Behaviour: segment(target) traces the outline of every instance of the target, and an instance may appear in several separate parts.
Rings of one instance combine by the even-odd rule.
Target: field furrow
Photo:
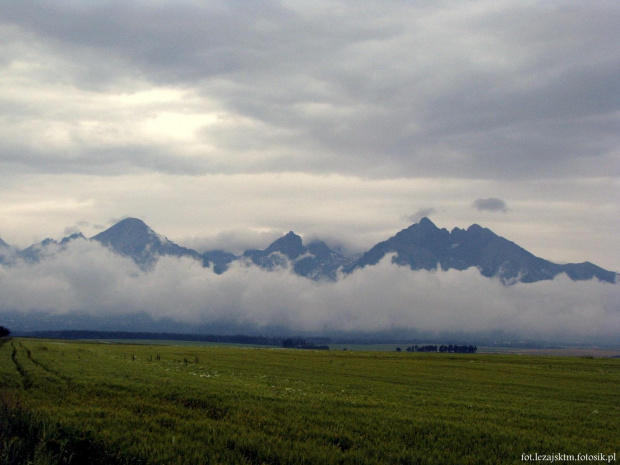
[[[136,462],[178,464],[229,463],[269,463],[278,464],[469,463],[476,464],[521,463],[522,453],[618,453],[620,430],[620,360],[529,356],[464,354],[431,354],[337,351],[317,351],[88,343],[23,339],[0,345],[0,370],[6,417],[16,405],[41,424],[54,425],[57,436],[69,444],[91,444],[105,463]],[[66,462],[66,457],[52,447],[51,456]]]

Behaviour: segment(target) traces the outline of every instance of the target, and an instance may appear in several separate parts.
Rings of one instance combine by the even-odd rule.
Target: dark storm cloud
[[[336,172],[374,177],[435,175],[480,178],[514,178],[618,175],[620,87],[620,5],[616,2],[547,2],[543,4],[467,2],[407,3],[389,1],[365,6],[356,2],[296,4],[261,2],[111,2],[101,3],[49,2],[10,3],[3,6],[6,42],[3,60],[15,59],[20,47],[32,46],[43,56],[72,66],[41,73],[41,80],[98,92],[128,92],[146,83],[189,90],[197,107],[213,105],[230,117],[226,125],[206,126],[196,134],[212,149],[178,164],[174,146],[146,141],[136,150],[136,140],[119,144],[118,152],[127,148],[126,162],[104,153],[76,159],[75,163],[57,163],[58,169],[83,171],[99,157],[122,170],[127,165],[162,172],[230,172],[287,171]],[[76,152],[88,152],[88,144],[78,140],[71,143]],[[159,155],[144,157],[150,151]]]
[[[277,76],[277,70],[327,52],[340,41],[365,38],[368,32],[377,28],[371,24],[353,27],[327,15],[322,16],[322,21],[310,21],[276,2],[263,1],[201,2],[114,2],[79,4],[69,2],[37,2],[28,9],[18,4],[8,5],[4,12],[5,21],[19,26],[35,35],[68,47],[66,54],[85,57],[89,52],[117,57],[116,70],[103,74],[103,78],[110,81],[129,75],[142,75],[153,83],[187,83],[213,77],[238,75],[253,78],[268,75]],[[93,57],[86,62],[91,65],[97,62]],[[94,75],[84,75],[99,81]],[[103,69],[107,63],[99,63]],[[88,85],[87,80],[80,84]]]
[[[472,207],[480,211],[503,212],[507,212],[508,210],[507,204],[502,199],[496,198],[476,199],[472,204]]]

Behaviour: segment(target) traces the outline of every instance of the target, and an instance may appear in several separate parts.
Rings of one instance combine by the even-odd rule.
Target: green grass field
[[[3,342],[0,348],[0,379],[2,407],[0,414],[0,463],[117,463],[201,464],[206,463],[329,464],[336,463],[469,464],[522,463],[522,454],[617,454],[620,443],[620,360],[502,355],[470,355],[343,351],[324,351],[159,345],[130,345],[22,339]]]

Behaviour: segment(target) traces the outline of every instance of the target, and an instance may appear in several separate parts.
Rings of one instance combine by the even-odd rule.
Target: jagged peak
[[[483,231],[492,232],[490,229],[483,227],[476,223],[474,223],[467,228],[467,231]]]
[[[418,222],[413,224],[401,231],[401,232],[410,231],[410,232],[415,231],[420,231],[429,232],[439,230],[439,229],[428,217],[424,217]]]
[[[269,247],[270,248],[275,245],[280,244],[285,244],[283,243],[290,244],[297,244],[302,245],[302,238],[298,235],[293,232],[294,231],[289,231],[287,234],[275,240]]]
[[[151,229],[145,222],[137,218],[129,217],[116,223],[112,228],[120,228],[141,229]]]
[[[423,229],[437,229],[437,227],[428,217],[424,217],[416,223],[411,224],[410,226],[405,229],[406,230]]]
[[[79,233],[75,233],[62,239],[60,243],[63,244],[65,244],[69,242],[70,241],[77,239],[85,239],[85,237],[80,231]]]
[[[487,228],[485,228],[477,224],[472,224],[472,225],[468,227],[466,231],[469,233],[480,234],[492,235],[496,235],[494,232]]]
[[[148,234],[165,240],[165,238],[161,237],[156,233],[142,220],[135,218],[129,217],[118,222],[104,231],[92,237],[92,239],[106,241],[111,237],[120,235],[124,237],[137,237]]]
[[[437,227],[428,217],[424,217],[417,223],[421,226],[427,227],[431,226],[435,228],[437,228]]]
[[[431,236],[436,234],[449,235],[449,232],[444,228],[437,227],[431,220],[424,216],[418,223],[415,223],[405,229],[399,231],[396,235],[386,241],[390,241],[397,237],[401,241],[406,238],[410,239],[413,237],[421,238]]]
[[[315,240],[308,244],[308,249],[310,249],[331,250],[324,241],[319,240]]]
[[[263,252],[269,254],[276,252],[286,255],[289,259],[293,259],[305,253],[308,250],[303,246],[302,238],[290,230],[287,234],[279,238],[272,243],[262,252],[258,251],[259,253]]]

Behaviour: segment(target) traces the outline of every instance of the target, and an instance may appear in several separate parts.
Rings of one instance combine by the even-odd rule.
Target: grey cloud
[[[71,235],[76,233],[80,233],[80,229],[77,225],[75,226],[66,227],[63,232],[65,236]]]
[[[69,84],[102,91],[130,89],[142,82],[191,89],[200,105],[215,100],[226,113],[238,117],[239,123],[203,129],[201,138],[214,143],[214,153],[179,162],[173,146],[118,147],[124,158],[105,153],[76,158],[74,163],[54,164],[65,170],[107,169],[97,163],[125,169],[127,165],[162,172],[212,172],[301,171],[350,173],[370,177],[447,175],[480,178],[523,178],[609,175],[617,172],[619,85],[617,77],[620,66],[620,6],[611,2],[532,5],[508,1],[488,9],[483,2],[433,4],[386,2],[362,8],[356,3],[342,2],[343,13],[335,13],[323,3],[286,8],[279,3],[263,2],[129,4],[118,2],[77,6],[67,2],[5,5],[3,20],[20,29],[12,44],[26,38],[73,65],[66,76]],[[76,150],[87,153],[88,147],[77,143]]]
[[[409,215],[407,215],[403,218],[410,222],[415,223],[419,222],[422,218],[427,217],[429,217],[437,211],[434,208],[430,207],[429,208],[425,208],[419,209],[416,213]]]
[[[165,2],[159,4],[114,2],[77,7],[66,2],[51,4],[39,2],[35,11],[16,4],[8,5],[4,13],[5,20],[71,49],[68,53],[79,53],[89,50],[121,58],[126,64],[116,72],[138,74],[148,71],[148,79],[160,83],[182,83],[238,73],[251,72],[254,78],[297,60],[304,60],[326,51],[345,36],[365,37],[365,31],[376,27],[361,25],[346,32],[338,19],[323,16],[323,21],[312,22],[275,2],[264,1],[251,3],[234,1],[223,4],[212,2],[197,4]],[[116,76],[105,73],[110,79]]]
[[[85,228],[91,228],[95,230],[103,230],[107,228],[105,225],[99,224],[93,224],[87,221],[78,221],[74,227],[72,228],[78,228],[76,229]]]
[[[472,203],[472,207],[480,211],[501,212],[507,212],[508,208],[506,202],[501,199],[497,198],[481,198],[476,200]]]
[[[260,232],[247,229],[239,229],[235,230],[222,231],[211,237],[192,237],[180,240],[181,243],[200,252],[211,250],[220,250],[233,253],[240,255],[245,251],[251,249],[265,249],[272,242],[284,234],[282,231],[262,231]]]
[[[101,230],[106,229],[106,226],[98,224],[92,224],[87,221],[77,221],[74,225],[66,227],[63,232],[64,235],[67,236],[78,233],[81,233],[83,228],[84,229]]]
[[[23,312],[44,311],[54,314],[114,315],[145,312],[155,319],[165,318],[195,324],[228,321],[260,327],[278,326],[293,331],[383,331],[397,328],[436,332],[454,331],[475,333],[502,330],[525,338],[569,341],[603,339],[617,341],[620,324],[620,287],[596,282],[573,282],[563,275],[552,281],[506,287],[497,281],[481,277],[477,270],[437,272],[417,271],[393,265],[388,256],[377,266],[364,268],[333,283],[316,283],[298,276],[285,269],[269,273],[256,267],[237,264],[221,276],[189,259],[162,257],[153,271],[144,274],[129,260],[114,255],[99,245],[78,239],[63,253],[51,250],[48,258],[35,265],[20,264],[13,267],[0,267],[0,291],[3,296],[0,312],[19,311]]]
[[[231,171],[218,163],[214,164],[203,158],[198,160],[194,159],[190,160],[173,155],[172,150],[156,146],[142,145],[141,146],[120,144],[112,147],[94,147],[85,142],[80,142],[72,146],[75,156],[67,156],[66,152],[50,150],[33,150],[29,147],[16,147],[9,151],[0,151],[0,163],[7,173],[36,173],[43,172],[53,174],[72,173],[90,175],[120,175],[157,172],[172,174],[195,175],[211,171],[220,172]]]

